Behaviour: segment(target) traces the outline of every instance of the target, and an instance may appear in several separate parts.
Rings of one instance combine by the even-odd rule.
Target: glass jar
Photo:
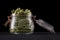
[[[29,34],[33,33],[34,29],[34,24],[32,20],[32,15],[31,11],[26,9],[25,11],[24,11],[20,9],[17,11],[15,10],[14,14],[13,12],[11,16],[12,16],[12,17],[10,25],[10,33],[19,34]]]

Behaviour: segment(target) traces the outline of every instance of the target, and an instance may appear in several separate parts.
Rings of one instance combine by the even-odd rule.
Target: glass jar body
[[[25,16],[21,16],[13,14],[12,13],[12,17],[10,25],[10,33],[19,34],[29,34],[33,33],[34,29],[34,24],[31,18],[32,16],[32,14],[28,14],[25,18]]]

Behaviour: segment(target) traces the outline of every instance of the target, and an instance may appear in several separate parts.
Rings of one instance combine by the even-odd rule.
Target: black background
[[[9,24],[8,27],[4,27],[3,25],[7,20],[7,15],[8,17],[11,13],[11,10],[14,9],[18,8],[19,7],[24,9],[28,9],[27,8],[31,10],[33,15],[36,15],[37,17],[37,19],[42,19],[54,26],[54,28],[56,32],[60,32],[60,27],[59,22],[60,24],[59,19],[60,21],[59,16],[60,18],[59,14],[58,10],[59,12],[59,7],[58,9],[59,6],[57,2],[55,1],[45,1],[33,0],[34,1],[30,0],[4,0],[0,1],[0,32],[9,32]],[[35,23],[35,32],[48,32],[48,31],[42,28],[38,25]]]

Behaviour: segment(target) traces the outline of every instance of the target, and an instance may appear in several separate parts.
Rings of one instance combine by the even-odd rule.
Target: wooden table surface
[[[7,33],[0,33],[0,40],[60,40],[60,33],[52,34],[45,32],[47,33],[41,32],[40,33],[28,34],[30,35],[24,34],[18,34],[18,35]]]

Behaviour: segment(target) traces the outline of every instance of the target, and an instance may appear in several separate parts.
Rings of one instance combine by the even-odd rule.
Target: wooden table
[[[60,40],[60,34],[59,33],[53,34],[48,33],[46,32],[47,33],[43,32],[37,33],[27,35],[25,34],[18,34],[18,35],[7,33],[2,33],[4,32],[0,33],[0,40]]]

